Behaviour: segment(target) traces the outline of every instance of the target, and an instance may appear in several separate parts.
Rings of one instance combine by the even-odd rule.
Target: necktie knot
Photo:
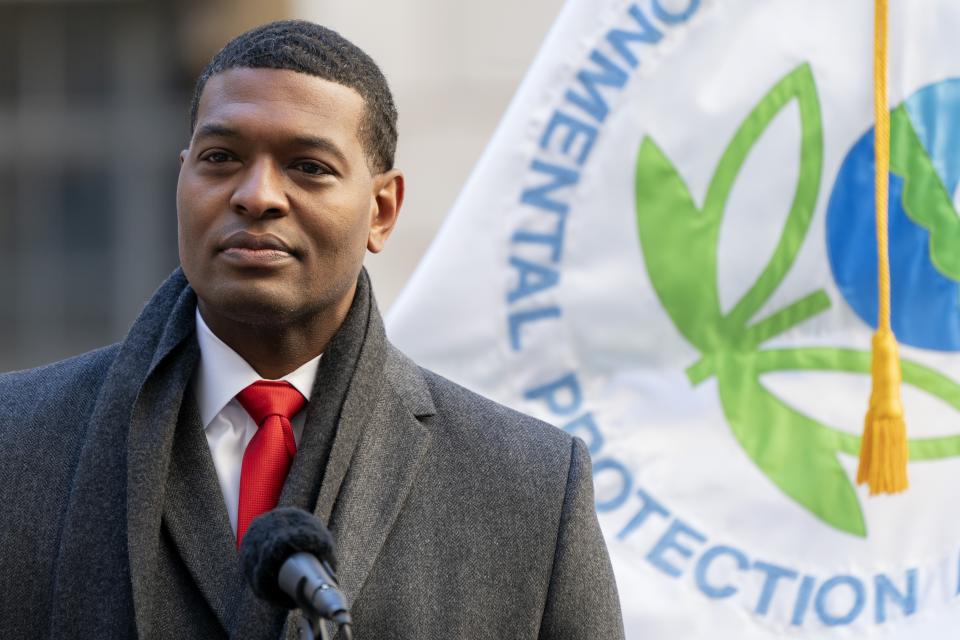
[[[303,395],[287,381],[281,381],[261,380],[250,385],[237,394],[237,399],[257,425],[262,425],[268,417],[276,415],[291,420],[294,415],[302,409],[306,401]]]

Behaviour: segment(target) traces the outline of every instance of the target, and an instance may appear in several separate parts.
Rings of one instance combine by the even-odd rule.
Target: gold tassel
[[[871,494],[903,492],[908,486],[907,471],[908,448],[903,408],[900,395],[901,369],[895,337],[890,328],[880,328],[873,337],[872,378],[873,386],[862,439],[857,480],[858,484],[867,483]]]
[[[890,141],[890,123],[886,84],[887,66],[887,0],[875,0],[874,83],[875,137],[875,191],[878,257],[878,329],[872,340],[872,390],[862,438],[857,479],[858,484],[867,483],[871,494],[903,492],[908,486],[907,471],[908,447],[904,414],[900,393],[902,375],[896,339],[891,328],[889,253],[888,248],[888,185]]]

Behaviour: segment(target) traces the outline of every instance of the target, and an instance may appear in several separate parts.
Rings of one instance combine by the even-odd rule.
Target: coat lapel
[[[362,315],[363,324],[350,316],[324,356],[327,368],[320,371],[313,399],[326,398],[308,416],[305,438],[310,430],[334,428],[335,434],[313,513],[328,525],[337,543],[338,580],[350,604],[356,600],[413,485],[430,444],[429,430],[418,420],[436,413],[429,390],[418,367],[389,344],[366,278],[362,273],[352,316],[364,300],[370,310]],[[295,638],[296,618],[288,617],[285,638]],[[328,425],[322,416],[328,411],[336,426]],[[325,393],[331,389],[338,390],[333,397]]]
[[[377,370],[363,370],[368,378],[352,385],[346,401],[328,471],[329,483],[325,480],[318,503],[317,515],[328,522],[337,542],[338,576],[342,588],[350,603],[356,600],[411,489],[430,444],[430,432],[418,419],[434,414],[435,409],[419,369],[384,341]],[[346,441],[338,448],[342,432],[358,434],[355,442]],[[335,483],[337,474],[341,468],[343,479]],[[328,518],[324,510],[329,504],[331,508]]]
[[[163,521],[187,569],[225,630],[229,630],[238,596],[244,585],[236,548],[236,540],[231,528],[213,463],[203,431],[196,403],[189,389],[183,402],[172,451],[163,512]]]

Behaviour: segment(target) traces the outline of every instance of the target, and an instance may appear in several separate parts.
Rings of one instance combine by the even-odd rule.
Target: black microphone
[[[245,577],[256,595],[273,604],[287,609],[300,608],[309,618],[333,620],[349,638],[351,619],[347,602],[334,577],[336,563],[332,536],[319,519],[300,509],[289,507],[275,509],[253,520],[243,537],[240,550]]]

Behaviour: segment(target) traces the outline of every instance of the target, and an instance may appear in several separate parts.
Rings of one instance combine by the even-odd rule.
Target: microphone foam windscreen
[[[312,553],[320,562],[327,561],[334,570],[336,569],[333,540],[325,525],[316,517],[298,508],[284,507],[275,509],[253,520],[243,537],[240,550],[241,560],[246,580],[256,595],[274,604],[287,608],[295,608],[295,603],[278,587],[278,576],[282,565],[292,555],[299,552]]]

